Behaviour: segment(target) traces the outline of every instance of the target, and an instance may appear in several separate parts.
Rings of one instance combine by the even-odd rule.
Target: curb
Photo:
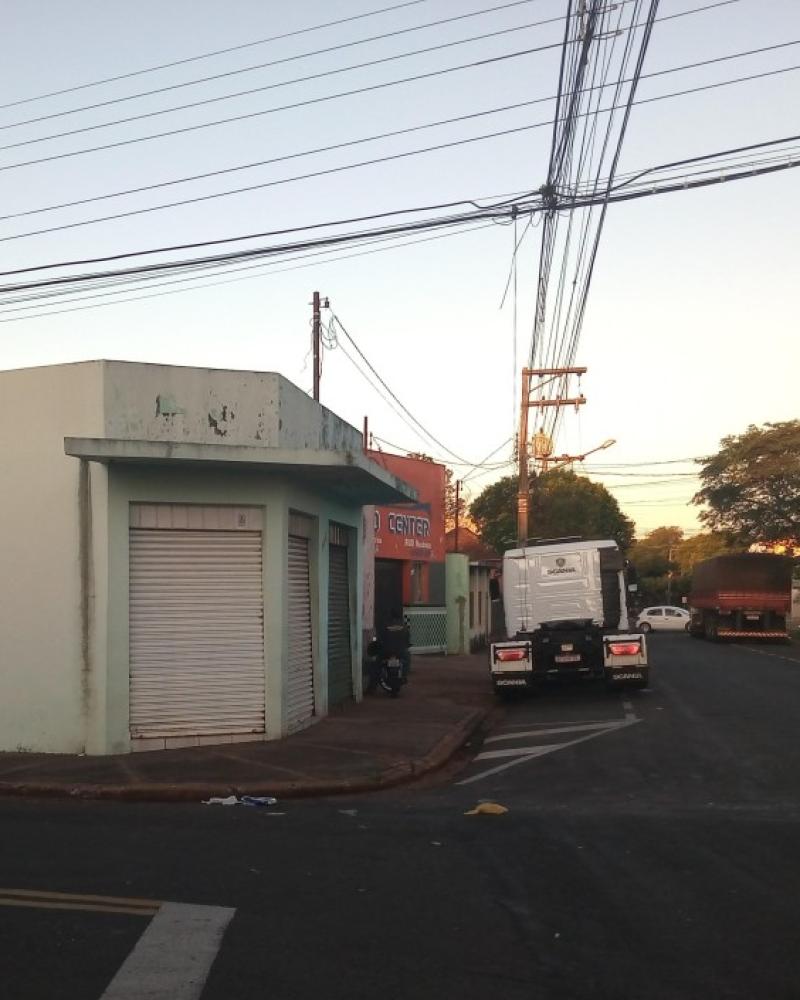
[[[367,793],[397,786],[428,774],[444,766],[478,729],[489,714],[488,710],[474,709],[424,756],[399,762],[379,772],[350,779],[313,780],[292,782],[280,781],[220,785],[195,782],[176,784],[136,783],[128,785],[64,784],[40,782],[0,782],[0,797],[59,798],[144,802],[197,802],[213,796],[242,795],[271,795],[280,800]]]

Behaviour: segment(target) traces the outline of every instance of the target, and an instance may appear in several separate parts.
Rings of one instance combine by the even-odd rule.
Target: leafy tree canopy
[[[742,546],[735,543],[727,533],[715,532],[702,533],[690,538],[686,538],[679,544],[675,557],[682,574],[690,574],[695,564],[718,555],[739,551],[742,551]]]
[[[800,539],[800,419],[776,423],[767,423],[762,426],[750,425],[744,434],[723,437],[718,453],[700,461],[702,486],[692,501],[707,508],[700,515],[700,520],[713,530],[730,532],[742,544]]]
[[[614,538],[625,551],[633,541],[634,525],[621,511],[617,502],[604,486],[569,471],[555,470],[531,479],[528,537],[552,538],[576,535],[586,538]],[[483,541],[500,552],[516,545],[516,520],[517,476],[504,478],[484,489],[472,504],[470,512],[479,529]]]

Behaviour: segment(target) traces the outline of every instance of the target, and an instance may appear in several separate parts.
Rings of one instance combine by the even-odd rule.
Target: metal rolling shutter
[[[329,549],[328,639],[328,706],[335,706],[353,697],[352,678],[352,659],[350,625],[350,605],[348,563],[348,551],[346,545],[330,544]]]
[[[314,714],[313,663],[311,617],[309,554],[308,538],[288,535],[288,623],[289,627],[286,711],[287,732],[303,727]]]
[[[265,732],[264,638],[262,575],[262,536],[261,531],[130,529],[130,731],[132,737],[208,736]]]

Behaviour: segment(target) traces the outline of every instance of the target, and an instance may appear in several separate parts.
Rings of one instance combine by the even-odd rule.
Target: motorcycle
[[[370,695],[378,686],[386,691],[392,698],[396,698],[406,680],[404,673],[402,660],[396,651],[384,649],[377,640],[373,640],[367,647],[368,682],[365,693]]]

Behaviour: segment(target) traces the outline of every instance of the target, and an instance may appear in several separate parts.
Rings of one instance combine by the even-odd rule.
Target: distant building
[[[372,450],[367,452],[368,457],[387,471],[415,488],[418,500],[414,503],[400,502],[376,507],[373,512],[375,566],[375,627],[379,627],[394,611],[410,606],[444,605],[444,511],[445,467],[435,462]]]
[[[366,457],[360,433],[277,374],[97,361],[0,373],[5,417],[0,428],[0,566],[0,749],[100,754],[276,738],[311,724],[338,701],[361,698],[362,505],[417,501],[416,493],[393,470]]]
[[[470,650],[474,651],[485,647],[491,638],[498,630],[497,622],[502,618],[500,603],[500,588],[499,583],[502,566],[502,558],[494,549],[483,542],[475,531],[467,525],[459,525],[457,541],[455,528],[446,533],[446,548],[449,553],[459,552],[469,558],[469,606],[468,617]]]
[[[454,528],[448,531],[445,536],[446,552],[460,552],[468,555],[471,560],[495,563],[500,567],[503,557],[490,546],[483,542],[475,531],[466,525],[460,525],[458,532],[458,545],[456,549],[456,533]]]

